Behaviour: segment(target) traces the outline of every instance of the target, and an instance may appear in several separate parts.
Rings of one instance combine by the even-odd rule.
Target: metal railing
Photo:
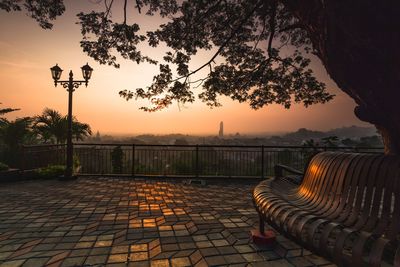
[[[80,174],[87,175],[115,175],[138,176],[174,176],[197,177],[257,177],[262,178],[273,174],[274,165],[278,163],[288,165],[299,170],[303,170],[311,156],[317,152],[326,150],[379,153],[383,152],[383,148],[329,147],[279,146],[243,146],[213,145],[148,145],[126,144],[80,144],[74,144],[74,154],[81,167]],[[42,167],[53,164],[65,164],[65,145],[43,145],[41,146],[25,146],[21,153],[21,169],[28,169]]]
[[[17,163],[19,168],[23,170],[28,170],[37,168],[44,167],[51,165],[65,165],[66,157],[66,144],[50,144],[48,145],[37,145],[23,146],[19,152],[19,161],[15,163]]]

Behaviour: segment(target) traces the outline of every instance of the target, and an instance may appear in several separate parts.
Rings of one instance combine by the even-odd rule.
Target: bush
[[[9,166],[7,164],[0,162],[0,171],[4,171],[9,169]]]
[[[51,178],[56,178],[64,174],[66,169],[64,165],[51,165],[49,166],[44,168],[40,168],[35,171],[37,175],[40,178],[48,179]]]
[[[79,173],[79,172],[81,168],[80,160],[78,156],[79,155],[74,154],[73,157],[73,172],[75,173]]]
[[[112,169],[113,173],[120,174],[118,173],[122,173],[123,167],[123,152],[121,148],[121,146],[116,146],[111,153]]]

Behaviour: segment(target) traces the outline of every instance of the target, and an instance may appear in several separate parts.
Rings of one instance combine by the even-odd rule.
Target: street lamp
[[[61,79],[60,81],[62,70],[57,64],[51,68],[50,68],[53,80],[54,80],[55,88],[59,82],[63,87],[67,89],[69,97],[68,100],[68,120],[67,143],[67,150],[66,169],[64,179],[73,179],[73,155],[72,132],[72,101],[73,91],[79,87],[80,85],[84,83],[86,87],[91,76],[93,69],[87,64],[81,67],[82,73],[84,80],[79,80],[73,81],[73,74],[71,70],[69,73],[69,79],[62,81]]]

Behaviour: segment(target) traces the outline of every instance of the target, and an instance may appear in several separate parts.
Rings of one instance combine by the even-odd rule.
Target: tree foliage
[[[51,29],[53,25],[52,22],[54,20],[59,16],[63,14],[65,10],[63,0],[27,0],[23,1],[7,0],[0,0],[0,8],[8,12],[13,11],[20,11],[25,8],[27,14],[37,21],[40,26],[45,29]]]
[[[100,63],[118,67],[117,56],[140,63],[145,61],[154,64],[159,64],[159,73],[154,76],[152,84],[147,87],[134,90],[121,90],[120,95],[128,100],[132,98],[142,98],[150,100],[151,106],[141,107],[147,111],[155,111],[167,107],[176,101],[182,104],[193,102],[196,97],[193,88],[202,86],[202,91],[196,96],[211,107],[220,106],[218,97],[223,95],[240,102],[248,102],[252,108],[257,109],[275,102],[289,108],[293,102],[302,103],[306,106],[317,103],[323,103],[332,99],[333,95],[327,92],[325,84],[318,81],[309,67],[309,52],[313,52],[309,39],[302,26],[289,10],[279,1],[252,0],[248,1],[148,0],[137,0],[133,9],[132,1],[124,0],[123,18],[119,21],[111,17],[114,1],[97,1],[104,3],[104,10],[77,14],[82,36],[81,46],[88,55]],[[64,11],[63,0],[34,1],[25,0],[25,5],[20,2],[4,1],[0,7],[7,11],[21,9],[22,5],[29,11],[34,10],[31,14],[43,28],[51,28],[51,20]],[[168,20],[156,30],[143,32],[138,23],[129,23],[129,16],[134,16],[134,12],[145,13],[150,16],[156,14]],[[164,43],[170,48],[163,58],[163,62],[159,62],[144,54],[139,47],[142,43],[146,43],[151,47],[158,47]],[[203,65],[193,69],[190,65],[191,59],[201,50],[210,50],[210,58]],[[203,69],[207,69],[208,73],[205,77],[195,80],[193,75]],[[46,2],[47,6],[39,11],[42,2]],[[294,49],[283,49],[289,45]]]

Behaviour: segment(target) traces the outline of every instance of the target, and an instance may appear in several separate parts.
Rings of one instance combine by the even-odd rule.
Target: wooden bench
[[[343,153],[333,152],[321,152],[312,157],[307,167],[300,184],[293,183],[289,180],[282,178],[283,171],[294,171],[289,168],[279,165],[275,169],[278,174],[275,178],[266,180],[257,185],[253,193],[253,200],[260,217],[260,231],[264,232],[264,222],[268,223],[276,229],[305,247],[331,260],[340,266],[378,266],[391,265],[400,266],[400,157],[375,154]]]

